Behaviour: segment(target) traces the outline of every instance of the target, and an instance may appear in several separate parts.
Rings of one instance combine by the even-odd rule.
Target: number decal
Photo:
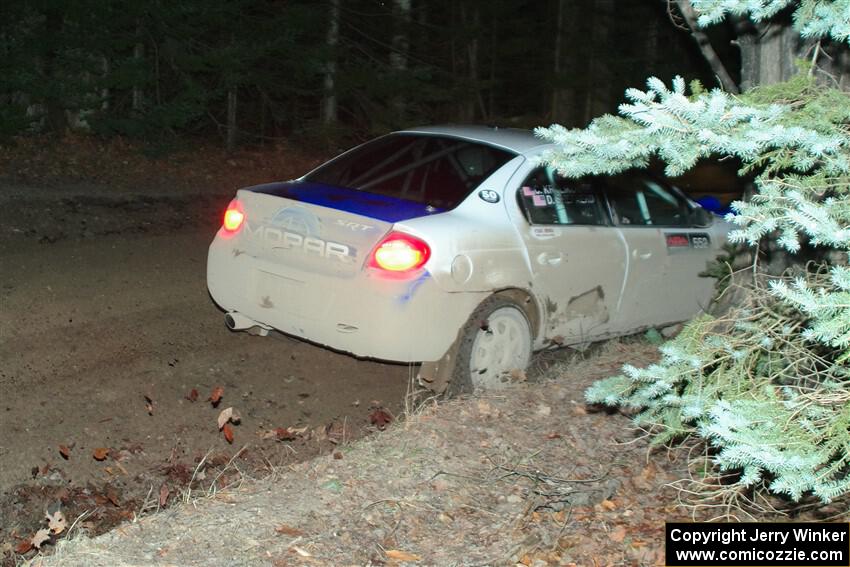
[[[499,195],[496,191],[490,190],[481,190],[478,194],[481,199],[486,202],[491,203],[498,203],[500,199]]]
[[[692,235],[691,241],[693,248],[698,249],[705,249],[709,248],[710,244],[709,237],[702,235]]]

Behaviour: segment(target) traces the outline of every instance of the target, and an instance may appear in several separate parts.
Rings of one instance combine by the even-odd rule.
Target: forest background
[[[586,125],[594,116],[614,111],[627,87],[643,84],[648,75],[670,81],[676,73],[717,86],[716,72],[703,56],[677,3],[663,0],[637,1],[593,0],[501,1],[331,0],[323,1],[239,0],[205,0],[125,2],[35,0],[5,2],[0,5],[0,136],[77,131],[142,140],[154,151],[165,151],[193,138],[215,139],[228,149],[296,137],[300,143],[352,143],[395,128],[430,123],[455,122],[531,127],[555,122],[569,127]],[[739,49],[730,41],[741,34],[732,21],[708,29],[716,55],[734,83],[741,81]]]

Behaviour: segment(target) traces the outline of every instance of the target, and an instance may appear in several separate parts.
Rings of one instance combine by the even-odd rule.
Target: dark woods
[[[670,22],[665,1],[575,0],[462,0],[336,0],[314,1],[254,0],[197,0],[132,2],[33,0],[10,0],[0,3],[0,135],[76,131],[149,140],[189,136],[217,137],[227,148],[283,137],[300,136],[317,140],[361,137],[408,125],[439,122],[474,122],[527,127],[554,122],[581,127],[597,114],[614,111],[626,87],[641,86],[650,74],[667,80],[677,72],[715,84],[690,35]]]

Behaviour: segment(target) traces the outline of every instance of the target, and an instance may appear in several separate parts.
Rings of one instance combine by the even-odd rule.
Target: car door
[[[563,178],[549,167],[536,167],[531,171],[519,172],[515,177],[515,200],[511,208],[512,216],[527,250],[530,269],[534,277],[531,286],[543,309],[543,341],[571,344],[581,343],[608,336],[616,332],[612,326],[624,283],[626,266],[626,248],[623,238],[608,218],[603,195],[593,182]]]
[[[699,276],[716,254],[708,224],[711,217],[692,205],[674,188],[662,180],[641,174],[628,174],[606,179],[608,201],[611,208],[611,216],[628,247],[628,272],[617,319],[617,326],[625,330],[662,325],[689,319],[706,307],[712,296],[714,279]]]

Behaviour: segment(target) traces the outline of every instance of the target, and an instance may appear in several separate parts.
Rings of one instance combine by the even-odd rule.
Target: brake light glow
[[[242,205],[238,200],[234,199],[228,206],[227,210],[225,212],[223,222],[223,227],[226,232],[233,233],[237,232],[241,227],[245,219],[244,209]]]
[[[391,232],[376,246],[371,255],[368,266],[396,273],[410,272],[423,266],[430,257],[430,247],[423,240],[401,232]]]

